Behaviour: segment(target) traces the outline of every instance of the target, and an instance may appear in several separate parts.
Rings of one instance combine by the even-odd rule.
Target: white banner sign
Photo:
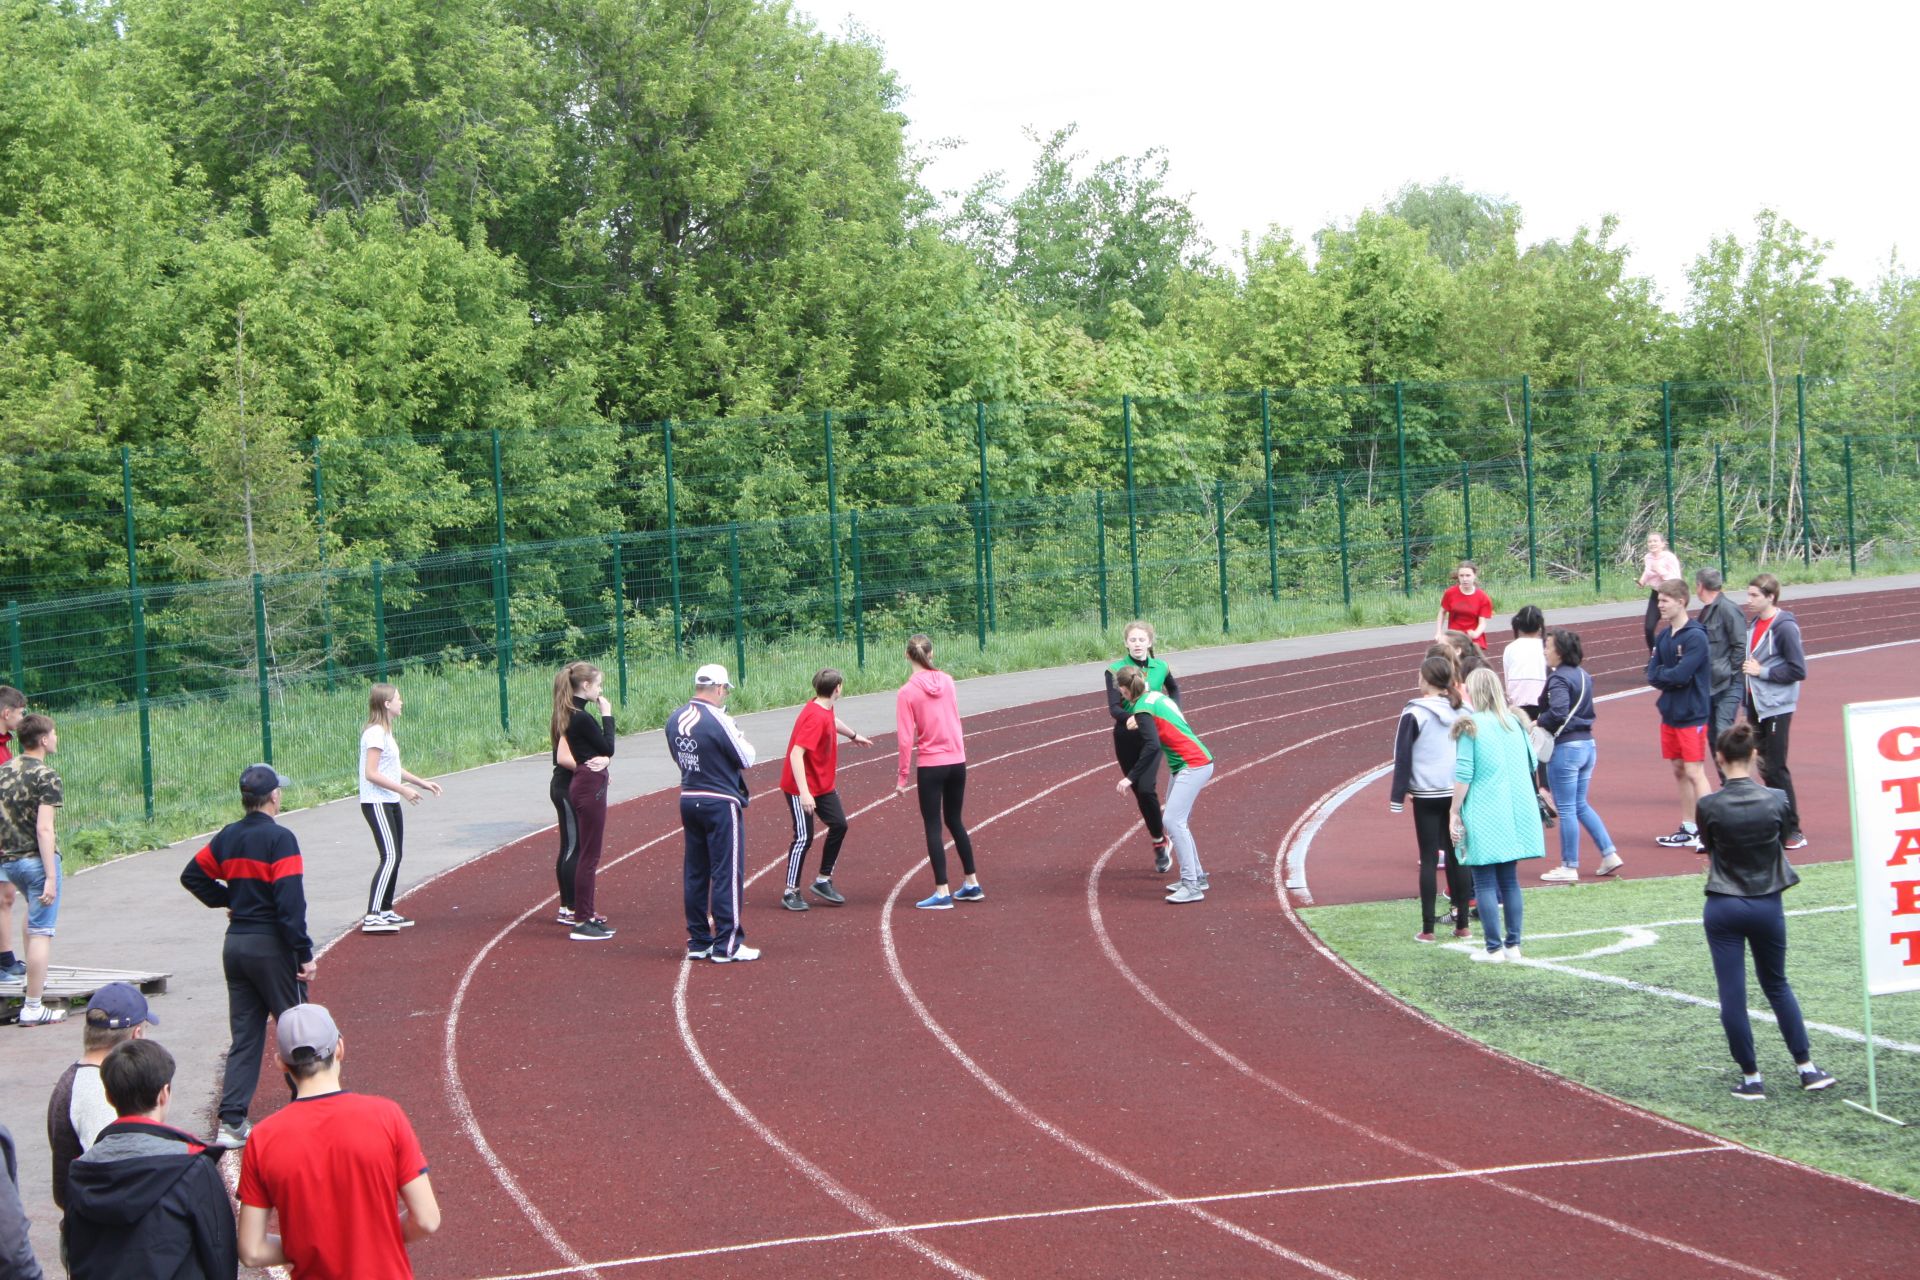
[[[1920,990],[1920,698],[1849,704],[1844,710],[1865,985],[1869,996]]]

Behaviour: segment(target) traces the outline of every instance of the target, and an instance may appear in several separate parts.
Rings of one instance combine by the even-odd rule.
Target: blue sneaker
[[[971,902],[984,900],[984,887],[976,884],[971,886],[964,885],[953,892],[952,897],[955,902]]]
[[[930,910],[943,910],[952,909],[954,904],[954,896],[950,894],[943,894],[935,893],[927,898],[915,903],[916,908]]]

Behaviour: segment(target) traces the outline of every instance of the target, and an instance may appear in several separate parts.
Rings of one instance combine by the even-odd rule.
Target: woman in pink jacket
[[[936,884],[933,895],[915,904],[918,909],[951,910],[955,902],[981,901],[985,894],[977,879],[971,843],[962,819],[966,776],[965,753],[953,679],[934,665],[931,640],[924,633],[911,636],[905,652],[915,671],[895,696],[899,763],[896,791],[906,792],[913,765],[929,858]],[[942,832],[943,818],[963,867],[965,881],[958,891],[950,891]]]

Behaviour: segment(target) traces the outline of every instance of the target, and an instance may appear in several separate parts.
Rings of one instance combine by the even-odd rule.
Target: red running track
[[[776,906],[787,833],[781,805],[749,808],[749,934],[766,958],[730,967],[683,962],[677,799],[670,793],[630,801],[611,816],[600,898],[620,929],[611,943],[575,946],[552,921],[550,836],[508,845],[409,894],[420,927],[390,938],[350,934],[328,954],[326,993],[350,1043],[350,1084],[400,1100],[426,1143],[447,1227],[413,1254],[422,1277],[569,1275],[1383,1276],[1442,1262],[1526,1276],[1907,1276],[1920,1205],[1762,1156],[1587,1091],[1456,1037],[1386,997],[1318,947],[1275,884],[1277,862],[1313,807],[1381,760],[1417,654],[1405,650],[1344,655],[1182,680],[1188,710],[1221,762],[1194,821],[1214,888],[1204,903],[1170,911],[1130,799],[1114,794],[1109,726],[1098,691],[969,720],[969,814],[988,900],[944,913],[911,910],[928,882],[916,810],[891,794],[892,754],[847,750],[840,787],[855,821],[837,878],[849,905],[791,915]],[[1814,602],[1800,612],[1814,651],[1920,636],[1920,593]],[[1589,628],[1595,671],[1623,664],[1636,623]]]

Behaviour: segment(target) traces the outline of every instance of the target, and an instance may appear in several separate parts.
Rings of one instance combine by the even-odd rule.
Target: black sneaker
[[[616,933],[612,928],[592,920],[588,920],[575,925],[569,933],[570,940],[595,941],[610,939]]]
[[[1763,1082],[1759,1080],[1749,1081],[1743,1081],[1731,1090],[1731,1096],[1737,1099],[1753,1101],[1764,1100],[1766,1096]]]
[[[797,912],[804,912],[810,909],[797,888],[786,888],[782,894],[781,903],[787,910]]]
[[[1155,873],[1164,873],[1171,868],[1172,860],[1169,840],[1163,839],[1154,842]]]
[[[1835,1082],[1834,1077],[1818,1067],[1802,1068],[1798,1072],[1801,1089],[1808,1091],[1818,1091],[1831,1087]]]
[[[571,927],[578,922],[575,913],[572,908],[561,907],[556,914],[555,922],[565,926]]]
[[[1697,832],[1691,832],[1681,827],[1673,833],[1655,838],[1654,843],[1660,847],[1671,848],[1685,848],[1698,849],[1702,847]]]
[[[837,891],[829,878],[817,878],[810,886],[810,891],[818,898],[825,902],[837,906],[845,904],[845,898]]]

